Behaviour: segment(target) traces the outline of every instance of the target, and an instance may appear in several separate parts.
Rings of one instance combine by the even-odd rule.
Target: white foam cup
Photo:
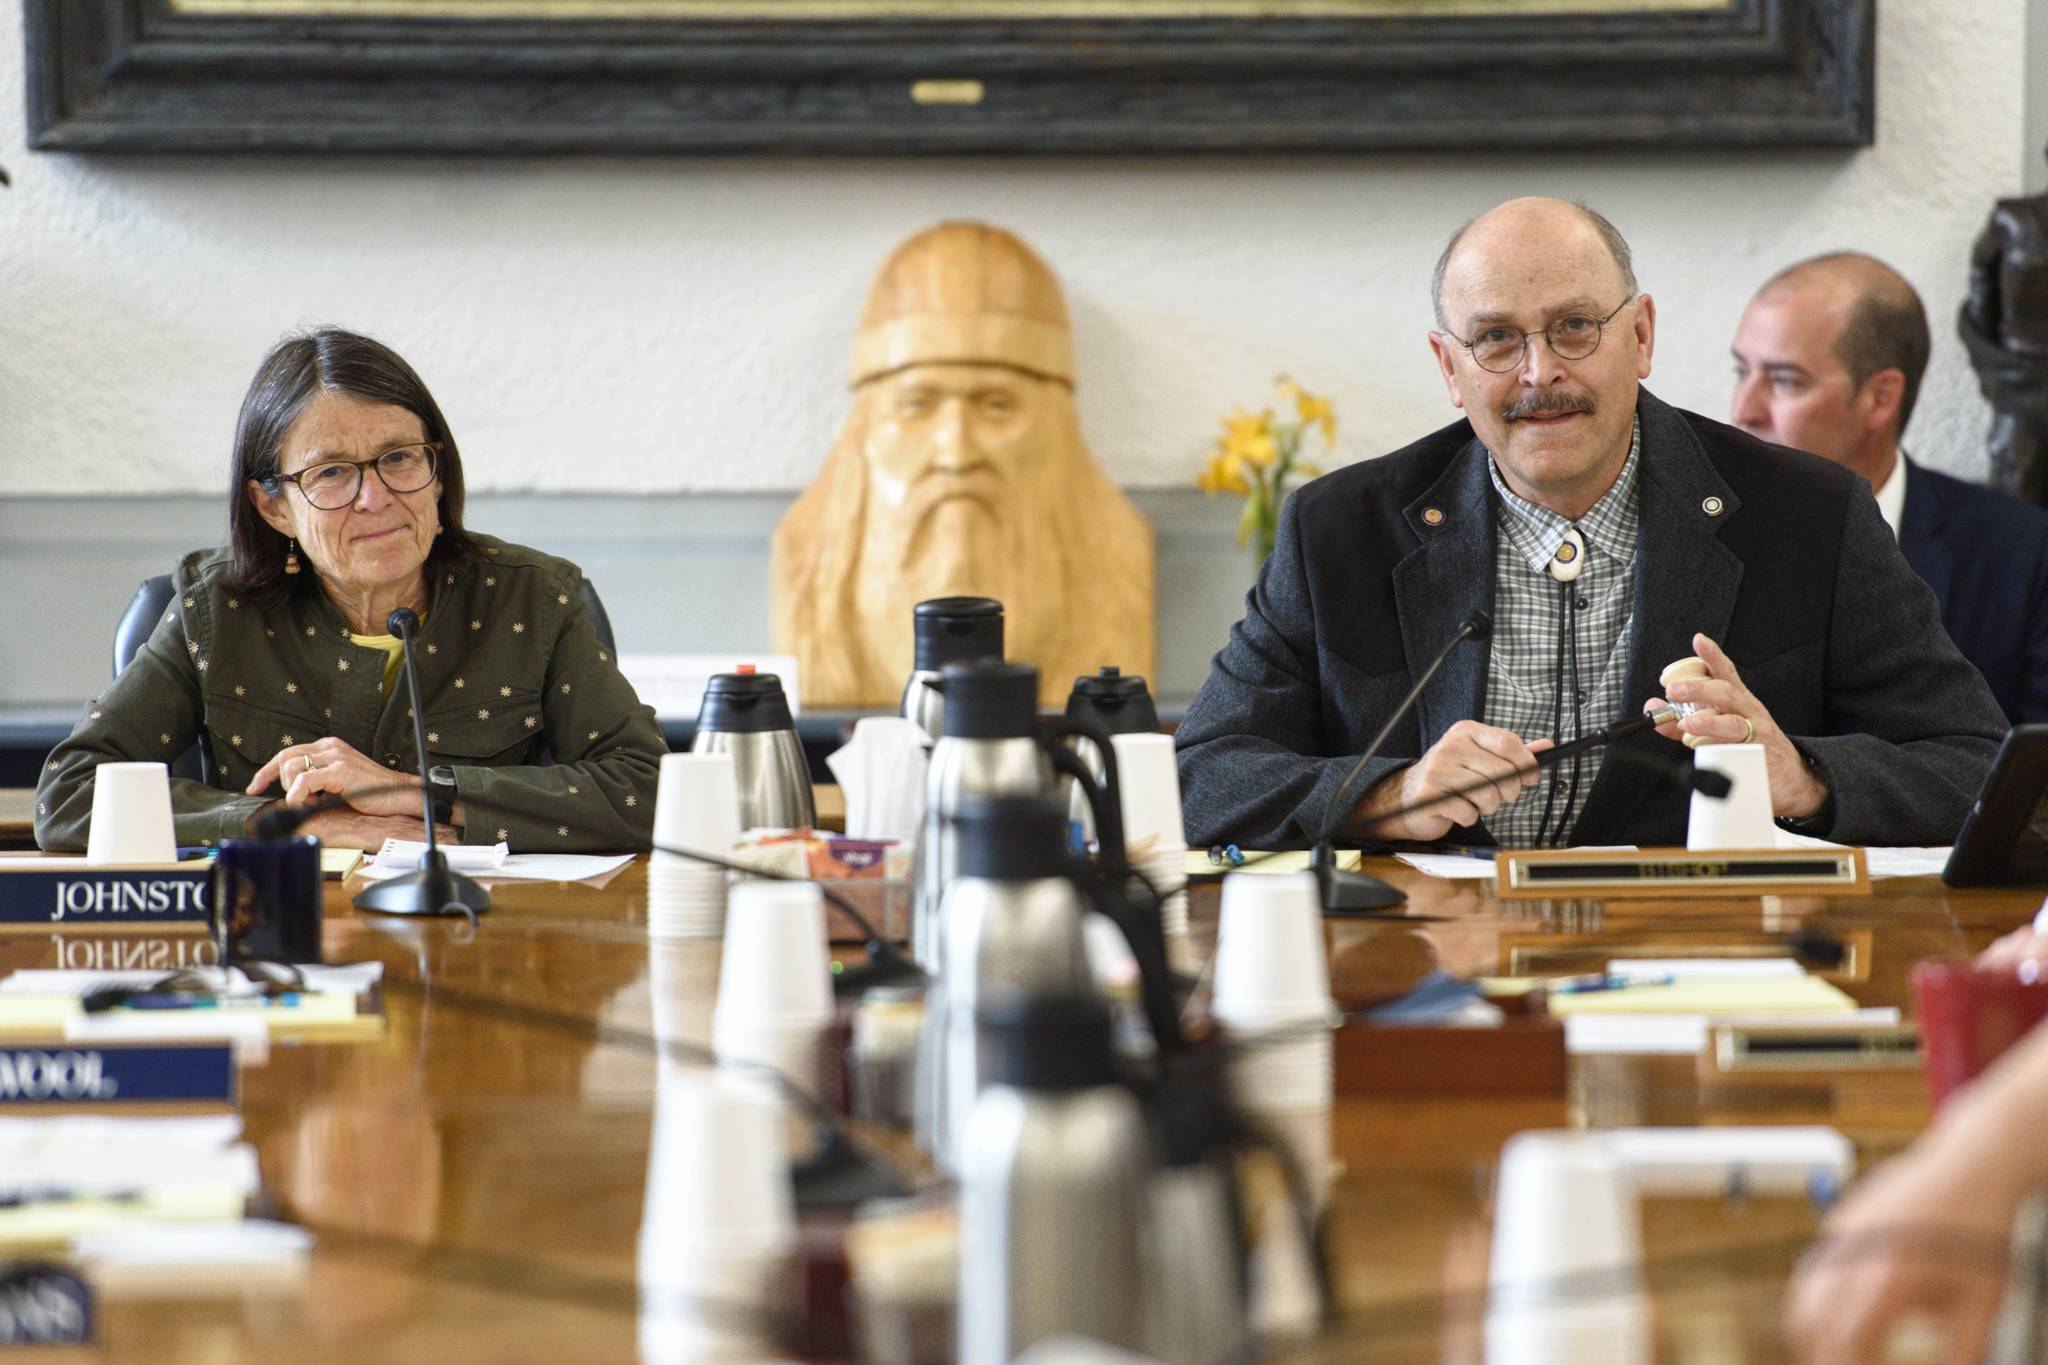
[[[1152,854],[1134,861],[1134,869],[1143,873],[1151,889],[1161,896],[1160,911],[1163,931],[1169,935],[1184,935],[1189,931],[1188,914],[1187,881],[1184,845],[1174,845],[1162,848],[1155,846]]]
[[[652,836],[656,845],[697,850],[729,858],[740,837],[739,799],[733,757],[728,753],[668,753],[661,756]],[[674,855],[656,853],[655,862],[675,861]]]
[[[708,1071],[666,1065],[659,1074],[638,1258],[642,1329],[670,1349],[708,1352],[768,1346],[787,1285],[772,1273],[787,1264],[796,1244],[796,1223],[783,1111],[768,1094]]]
[[[722,869],[678,859],[652,861],[647,870],[647,918],[650,935],[657,937],[715,938],[722,933],[726,906],[726,874]]]
[[[170,863],[177,860],[166,765],[159,762],[102,762],[95,767],[92,814],[88,834],[87,860],[96,863]]]
[[[1254,1028],[1327,1016],[1332,1009],[1321,907],[1314,874],[1305,872],[1296,874],[1229,874],[1223,880],[1211,1012],[1222,1023]]]
[[[1691,796],[1687,840],[1688,850],[1770,849],[1777,844],[1765,751],[1761,744],[1704,744],[1693,750],[1696,769],[1722,774],[1732,782],[1727,797],[1715,799],[1695,790]]]
[[[681,1054],[712,1047],[712,1017],[719,968],[720,946],[709,941],[675,938],[649,943],[648,969],[650,1012],[656,1043],[665,1049],[674,1044]],[[701,1064],[703,1058],[684,1055],[669,1057],[664,1058],[684,1064]]]
[[[1167,846],[1181,851],[1187,847],[1173,737],[1162,733],[1121,733],[1110,736],[1117,763],[1121,810],[1126,850],[1141,854]]]
[[[816,883],[756,880],[733,885],[729,894],[717,1009],[719,1016],[760,1021],[825,1023],[832,1016],[833,1004],[822,890]]]
[[[1643,1291],[1640,1222],[1633,1180],[1606,1140],[1596,1133],[1530,1130],[1511,1137],[1502,1152],[1496,1193],[1488,1304],[1488,1317],[1555,1317],[1561,1312],[1589,1323],[1601,1311],[1621,1317]]]
[[[1260,1115],[1291,1115],[1328,1110],[1333,1102],[1333,1038],[1326,1025],[1296,1021],[1266,1027],[1226,1026],[1226,1041],[1231,1050],[1226,1072],[1231,1095],[1242,1109]]]
[[[815,1099],[824,1098],[827,1063],[824,1048],[828,1025],[808,1020],[778,1021],[734,1017],[731,1013],[714,1013],[712,1024],[713,1047],[722,1066],[727,1067],[735,1078],[753,1083],[769,1094],[780,1094],[778,1078]],[[775,1073],[774,1078],[763,1073],[763,1067]]]
[[[773,1099],[716,1071],[676,1066],[660,1072],[650,1152],[645,1211],[639,1245],[642,1262],[689,1262],[726,1254],[787,1251],[795,1245],[795,1215],[783,1111]]]

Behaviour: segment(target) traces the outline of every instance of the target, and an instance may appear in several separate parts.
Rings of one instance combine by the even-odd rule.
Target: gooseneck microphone
[[[1317,878],[1325,914],[1336,915],[1389,908],[1405,902],[1405,893],[1370,875],[1338,869],[1332,836],[1347,810],[1344,798],[1372,758],[1379,754],[1395,727],[1410,713],[1420,696],[1458,646],[1469,640],[1483,642],[1490,638],[1493,618],[1485,610],[1474,609],[1464,617],[1455,633],[1413,685],[1352,766],[1327,805],[1311,855],[1310,866]]]
[[[1728,797],[1733,784],[1725,774],[1699,768],[1683,760],[1625,747],[1613,747],[1608,758],[1648,771],[1666,783],[1719,800]],[[1675,718],[1661,711],[1645,716],[1643,723],[1632,719],[1590,734],[1568,745],[1538,753],[1533,764],[1513,769],[1512,776],[1519,777],[1544,769],[1556,761],[1552,755],[1583,751],[1604,746]],[[1375,823],[1396,820],[1498,785],[1498,779],[1485,779],[1463,787],[1440,792],[1381,816]]]
[[[419,871],[371,884],[352,900],[356,908],[377,913],[413,916],[463,916],[471,919],[490,906],[490,894],[472,878],[451,870],[438,847],[432,797],[427,780],[428,758],[422,703],[411,646],[420,621],[415,611],[400,606],[387,617],[387,631],[401,642],[401,655],[414,731],[426,841]]]

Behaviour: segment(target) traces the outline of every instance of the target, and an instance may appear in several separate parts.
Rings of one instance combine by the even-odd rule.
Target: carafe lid
[[[1108,1003],[1097,995],[1080,992],[1033,994],[1013,988],[991,989],[976,1015],[991,1064],[991,1083],[1033,1090],[1077,1090],[1113,1084],[1118,1080],[1112,1043],[1112,1018]]]
[[[1090,721],[1108,733],[1151,733],[1159,730],[1157,711],[1143,675],[1123,675],[1117,666],[1103,666],[1096,675],[1077,676],[1064,711],[1067,718]]]
[[[751,666],[742,666],[741,671],[714,675],[709,679],[700,706],[696,728],[701,732],[730,733],[756,733],[794,729],[794,722],[778,675],[751,671]]]
[[[937,673],[949,664],[979,659],[1001,660],[1004,650],[1004,617],[1001,603],[991,598],[962,596],[927,599],[914,607],[915,669]]]
[[[1049,796],[1007,795],[967,797],[953,817],[959,874],[966,876],[1009,881],[1033,880],[1070,875],[1074,861],[1068,849],[1068,814],[1065,806]]]
[[[947,664],[937,685],[943,701],[942,736],[981,739],[1030,738],[1035,733],[1038,673],[1030,664],[989,661]]]

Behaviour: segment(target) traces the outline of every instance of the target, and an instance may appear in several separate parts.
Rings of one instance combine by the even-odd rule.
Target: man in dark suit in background
[[[1314,479],[1286,501],[1275,551],[1177,734],[1188,839],[1284,848],[1312,843],[1328,811],[1345,837],[1432,840],[1466,826],[1465,841],[1682,844],[1688,796],[1644,765],[1597,760],[1536,780],[1532,762],[1543,741],[1605,726],[1657,703],[1662,668],[1697,652],[1711,676],[1670,686],[1669,697],[1708,709],[1626,745],[1672,755],[1671,740],[1763,746],[1774,815],[1809,832],[1851,843],[1941,843],[1952,839],[2006,728],[1990,692],[1943,632],[1933,595],[1905,563],[1861,481],[1846,470],[1665,405],[1644,390],[1655,338],[1654,302],[1637,289],[1626,243],[1608,221],[1580,205],[1535,198],[1500,205],[1454,234],[1437,265],[1432,348],[1460,421],[1399,451]],[[1337,789],[1356,758],[1474,607],[1494,613],[1492,639],[1458,646],[1341,804]]]
[[[1790,266],[1762,286],[1743,315],[1733,346],[1737,382],[1731,406],[1733,423],[1757,437],[1823,456],[1864,476],[1909,565],[1935,590],[1944,628],[1985,678],[2012,723],[2048,721],[2048,510],[1912,463],[1900,446],[1930,354],[1929,328],[1922,302],[1904,277],[1870,256],[1838,252]]]

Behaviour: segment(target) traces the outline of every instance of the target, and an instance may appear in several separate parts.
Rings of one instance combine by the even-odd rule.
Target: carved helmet
[[[870,289],[857,333],[851,376],[854,388],[917,364],[994,364],[1073,386],[1074,363],[1069,318],[1058,281],[1046,264],[1016,236],[999,228],[971,222],[946,222],[920,233],[900,245],[882,265]]]

